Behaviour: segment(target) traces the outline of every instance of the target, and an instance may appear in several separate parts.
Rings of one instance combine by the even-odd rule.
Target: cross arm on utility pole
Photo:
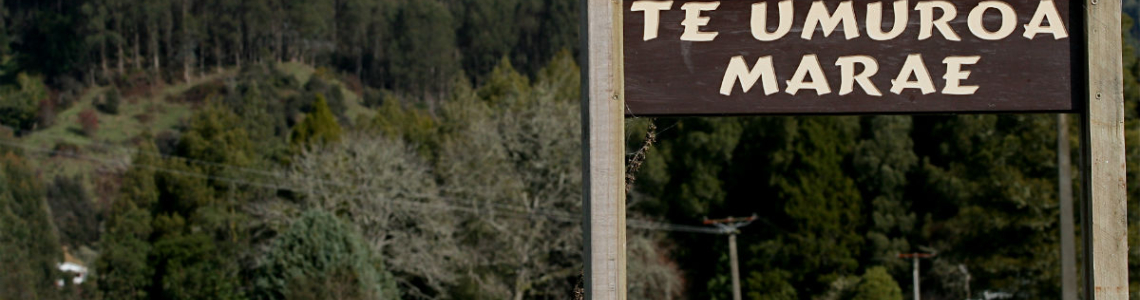
[[[752,216],[746,217],[731,217],[720,219],[705,219],[702,224],[715,226],[721,230],[725,234],[734,234],[740,228],[748,225],[759,218],[754,213]]]

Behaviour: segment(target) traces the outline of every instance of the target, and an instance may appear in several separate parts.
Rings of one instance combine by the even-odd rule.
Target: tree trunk
[[[526,287],[526,281],[525,276],[526,278],[527,273],[525,269],[519,270],[519,272],[516,276],[515,285],[513,293],[513,300],[522,300],[526,293],[527,288]]]
[[[235,46],[237,47],[233,53],[234,62],[236,67],[240,70],[242,64],[242,60],[241,58],[243,54],[244,50],[244,31],[240,29],[235,39]]]
[[[183,75],[185,82],[190,82],[194,60],[193,56],[194,49],[188,47],[190,40],[190,29],[185,27],[190,23],[186,21],[190,14],[189,12],[190,6],[190,0],[183,0],[181,3],[181,19],[183,23],[182,34],[182,45],[181,45],[183,60]]]
[[[121,18],[116,18],[115,25],[115,32],[118,33],[120,38],[116,40],[117,52],[118,52],[117,63],[117,69],[120,74],[124,73],[125,55],[125,51],[123,48],[123,43],[121,38],[122,30],[122,22]]]
[[[191,69],[192,67],[191,62],[189,57],[187,57],[183,59],[183,80],[188,83],[191,79]]]
[[[159,34],[156,28],[151,28],[149,31],[149,44],[150,48],[149,51],[152,57],[152,66],[156,77],[157,76],[161,76],[160,60],[159,55]]]
[[[161,34],[164,48],[167,52],[164,58],[159,52],[155,55],[160,56],[157,60],[170,59],[165,63],[172,68],[178,64],[174,60],[176,49],[174,45],[174,40],[176,36],[173,24],[173,13],[170,11],[171,7],[167,7],[165,13],[165,20],[162,27],[162,32]]]
[[[140,44],[141,42],[139,33],[136,32],[134,35],[134,42],[132,47],[133,55],[133,63],[135,69],[142,69],[142,61],[140,53]]]
[[[223,61],[222,48],[220,44],[216,42],[215,45],[214,49],[215,57],[215,61],[217,72],[220,73],[223,71]]]
[[[173,59],[176,52],[173,41],[174,34],[172,29],[168,29],[164,38],[164,47],[168,53],[165,58],[169,59],[166,64],[172,68],[177,65],[177,62]]]
[[[123,73],[125,72],[125,51],[123,47],[122,43],[118,43],[118,56],[117,65],[118,73],[122,74]]]
[[[109,72],[107,53],[106,40],[100,42],[100,61],[102,69],[103,75],[106,76]]]

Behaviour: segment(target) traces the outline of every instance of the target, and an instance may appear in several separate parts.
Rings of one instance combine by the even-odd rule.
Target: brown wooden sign
[[[889,0],[873,1],[747,0],[705,1],[583,0],[583,134],[584,286],[587,300],[626,300],[625,115],[826,114],[954,112],[1080,112],[1082,122],[1081,149],[1084,202],[1082,212],[1084,299],[1128,300],[1128,212],[1121,26],[1122,0],[961,0],[943,1]]]
[[[1023,0],[887,1],[879,0],[829,1],[784,0],[666,1],[623,0],[623,54],[626,115],[814,114],[958,112],[1072,112],[1078,107],[1081,92],[1074,84],[1074,58],[1084,46],[1079,21],[1079,7],[1067,0]]]

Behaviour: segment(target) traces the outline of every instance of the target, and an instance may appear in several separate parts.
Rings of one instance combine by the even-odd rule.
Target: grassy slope
[[[345,96],[346,114],[349,119],[355,121],[362,118],[369,119],[374,116],[375,112],[363,106],[363,101],[362,96],[354,92],[341,82],[335,82],[342,90]],[[291,62],[278,64],[278,69],[283,72],[294,76],[300,82],[307,82],[317,70],[313,67],[303,64]]]
[[[43,178],[49,180],[59,175],[68,176],[82,175],[89,179],[103,171],[114,172],[126,167],[130,161],[129,141],[145,131],[156,133],[174,129],[193,113],[193,105],[166,101],[177,97],[198,85],[235,75],[234,71],[230,70],[198,78],[190,82],[158,87],[137,97],[124,97],[116,116],[98,112],[99,128],[94,138],[83,135],[78,120],[79,113],[87,109],[94,109],[94,103],[108,88],[94,87],[87,90],[76,103],[66,110],[59,112],[53,125],[24,136],[21,141],[27,146],[43,149],[52,149],[62,143],[79,146],[82,159],[37,156],[34,160]],[[350,119],[369,118],[375,113],[363,106],[361,96],[353,92],[340,83],[336,82],[343,89],[346,100],[347,115]],[[283,71],[296,77],[299,82],[307,82],[316,70],[312,66],[296,63],[283,63],[278,66]],[[91,191],[96,191],[93,180],[86,180]]]

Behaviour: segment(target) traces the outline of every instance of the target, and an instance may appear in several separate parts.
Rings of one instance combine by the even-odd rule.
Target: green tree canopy
[[[63,258],[59,242],[50,218],[42,184],[22,156],[0,148],[0,255],[0,294],[0,298],[9,299],[53,299],[59,294],[59,290],[55,285],[56,280],[64,277],[55,267]]]
[[[317,99],[313,105],[313,110],[305,115],[305,119],[295,127],[291,138],[291,143],[296,147],[304,147],[315,144],[324,145],[334,143],[340,140],[342,130],[335,117],[330,110],[327,102],[323,96],[317,94]]]
[[[852,300],[903,300],[901,289],[884,267],[873,267],[867,269],[855,290],[855,294]]]
[[[383,268],[379,257],[374,257],[359,232],[330,213],[319,210],[311,210],[306,212],[275,240],[272,247],[261,260],[261,265],[257,270],[255,299],[398,299],[399,295],[391,276]]]
[[[387,45],[391,48],[387,51],[391,57],[389,69],[396,82],[395,86],[418,96],[426,96],[430,98],[438,98],[445,93],[460,69],[459,64],[459,53],[456,43],[456,22],[447,7],[438,0],[404,1],[393,20],[393,32],[400,33]]]
[[[153,143],[148,140],[140,144],[140,151],[133,160],[133,165],[124,175],[119,197],[113,200],[110,214],[105,224],[106,232],[101,236],[100,245],[102,251],[94,266],[99,274],[96,278],[100,292],[107,298],[120,299],[146,299],[152,282],[153,268],[148,265],[148,257],[152,250],[149,239],[152,232],[151,221],[151,210],[157,202],[159,197],[153,170],[156,161],[150,153],[157,151]]]
[[[48,93],[47,88],[43,83],[41,78],[37,76],[31,76],[21,72],[17,77],[17,85],[0,87],[0,122],[0,126],[7,126],[19,130],[31,130],[35,126],[37,109],[40,102],[48,98]]]

